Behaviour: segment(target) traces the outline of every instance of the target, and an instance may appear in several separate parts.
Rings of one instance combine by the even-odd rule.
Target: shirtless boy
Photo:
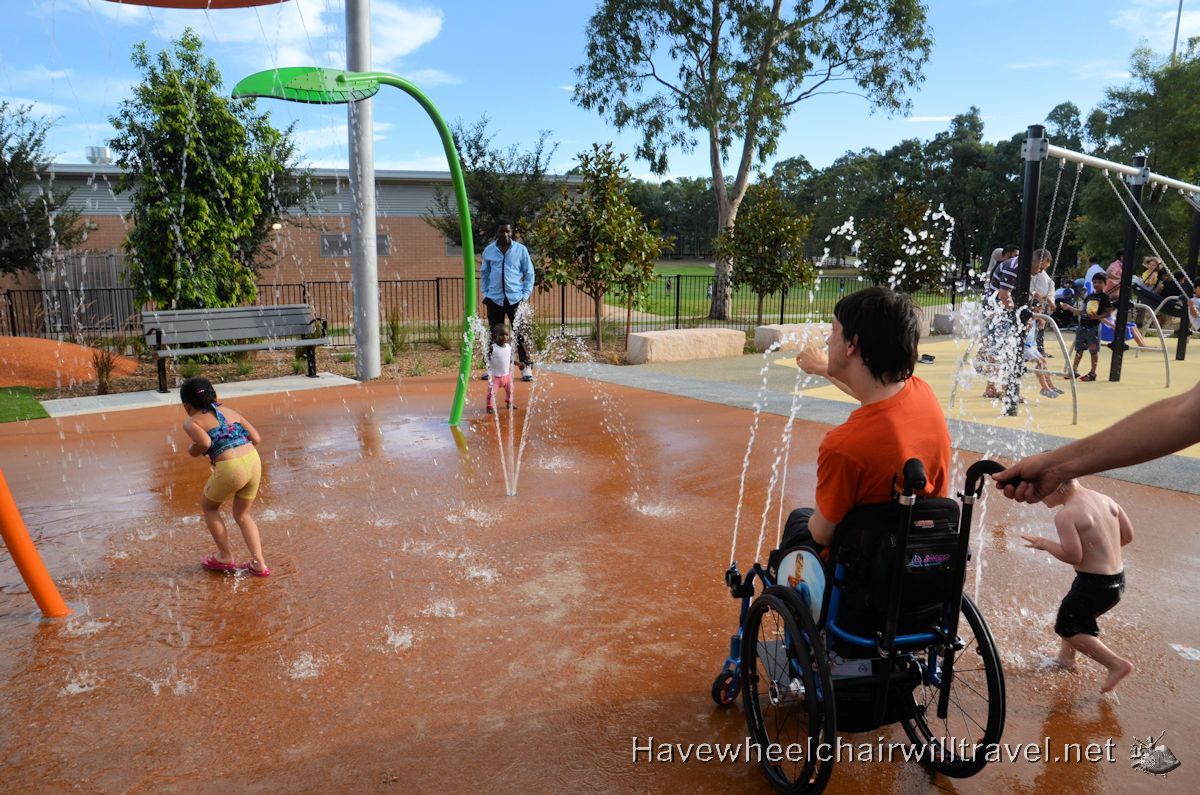
[[[1075,652],[1080,652],[1098,662],[1109,671],[1101,689],[1102,694],[1111,691],[1135,669],[1133,663],[1115,653],[1099,640],[1096,619],[1117,605],[1125,588],[1121,548],[1132,541],[1132,526],[1124,510],[1106,495],[1084,488],[1072,478],[1043,500],[1048,507],[1061,509],[1054,516],[1059,538],[1057,542],[1038,536],[1022,535],[1028,547],[1048,552],[1057,559],[1074,566],[1076,577],[1057,614],[1055,632],[1063,639],[1056,661],[1067,670],[1075,671]]]

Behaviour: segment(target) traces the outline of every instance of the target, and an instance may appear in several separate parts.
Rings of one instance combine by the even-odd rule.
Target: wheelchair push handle
[[[983,480],[985,476],[994,476],[1008,467],[991,460],[985,459],[972,464],[967,470],[965,480],[965,494],[978,497],[982,494]],[[1003,482],[1003,485],[1017,485],[1022,481],[1019,477]]]
[[[912,496],[918,492],[924,490],[927,484],[927,477],[925,467],[922,461],[916,458],[911,458],[906,461],[903,468],[903,496]]]

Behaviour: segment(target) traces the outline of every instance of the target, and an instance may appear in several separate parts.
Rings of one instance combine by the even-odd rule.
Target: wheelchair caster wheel
[[[738,681],[733,672],[724,669],[716,678],[713,683],[711,693],[714,702],[720,706],[729,706],[736,700],[739,689]]]

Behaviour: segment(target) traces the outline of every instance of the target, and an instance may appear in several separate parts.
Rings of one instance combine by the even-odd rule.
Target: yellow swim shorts
[[[217,461],[203,492],[205,497],[214,503],[223,503],[235,494],[242,499],[251,500],[256,497],[261,482],[261,460],[256,449],[252,449],[250,453],[236,458]]]

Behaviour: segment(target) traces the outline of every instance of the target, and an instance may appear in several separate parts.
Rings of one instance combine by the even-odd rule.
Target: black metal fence
[[[622,337],[627,330],[638,331],[719,326],[747,331],[762,323],[792,323],[830,320],[834,304],[843,296],[869,284],[854,276],[827,276],[812,285],[804,285],[759,297],[745,287],[731,292],[728,321],[708,318],[714,286],[713,276],[677,274],[658,278],[636,304],[629,306],[618,297],[606,297],[600,309],[605,338]],[[54,289],[17,289],[0,291],[0,334],[70,339],[141,336],[140,311],[132,289],[119,287]],[[412,341],[431,341],[447,334],[456,336],[464,317],[463,277],[379,282],[381,324],[400,323]],[[313,281],[301,283],[258,284],[258,305],[306,303],[328,322],[330,335],[336,345],[353,345],[353,291],[349,281]],[[571,287],[556,286],[533,293],[534,314],[539,323],[581,336],[594,334],[595,304],[590,297]],[[934,311],[953,305],[960,297],[954,284],[941,291],[923,291],[913,296],[920,305]],[[479,306],[469,309],[483,314]]]

